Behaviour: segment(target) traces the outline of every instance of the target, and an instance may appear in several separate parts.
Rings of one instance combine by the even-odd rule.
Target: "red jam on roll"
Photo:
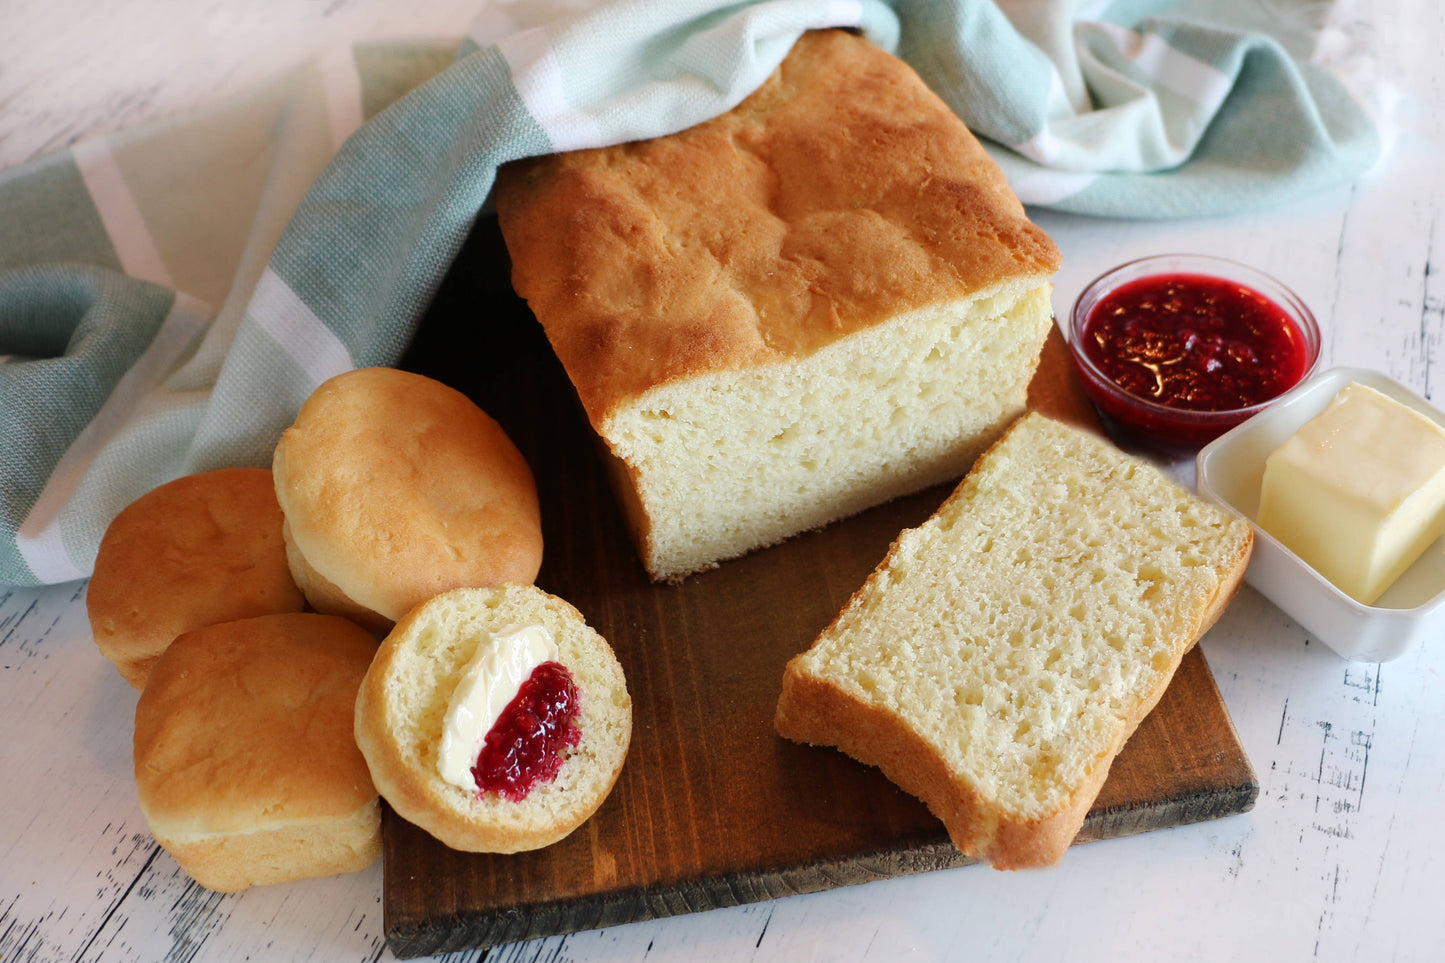
[[[561,767],[563,750],[580,742],[580,731],[576,723],[578,693],[570,672],[558,662],[548,661],[537,666],[488,732],[473,773],[480,791],[497,793],[510,801],[521,801],[536,786],[554,779]]]

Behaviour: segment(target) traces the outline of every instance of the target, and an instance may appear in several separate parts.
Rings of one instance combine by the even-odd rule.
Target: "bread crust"
[[[137,705],[134,738],[135,777],[141,807],[157,841],[202,885],[220,891],[356,870],[370,864],[380,853],[379,805],[366,765],[352,738],[352,716],[357,690],[377,646],[373,637],[342,618],[309,613],[260,616],[203,628],[180,636],[158,660]]]
[[[394,369],[374,368],[347,372],[319,386],[277,444],[273,464],[276,493],[285,516],[285,533],[296,579],[316,609],[345,615],[380,633],[414,605],[453,587],[532,581],[540,567],[542,552],[540,510],[532,474],[523,457],[498,424],[461,393],[430,378]]]
[[[1029,277],[1044,284],[1059,267],[1058,251],[1046,234],[1029,222],[1000,171],[965,126],[907,65],[858,36],[837,30],[806,33],[775,74],[737,108],[669,137],[514,162],[499,171],[495,202],[513,265],[513,284],[533,308],[575,386],[594,427],[603,435],[610,414],[656,386],[710,372],[740,370],[797,358],[917,307],[955,300]]]
[[[835,747],[861,762],[878,767],[893,783],[921,799],[945,826],[954,845],[964,854],[1002,869],[1025,869],[1055,864],[1072,843],[1108,775],[1113,760],[1140,723],[1157,704],[1187,651],[1213,626],[1242,585],[1252,548],[1252,531],[1245,526],[1232,554],[1213,560],[1220,577],[1211,594],[1190,599],[1184,629],[1153,689],[1137,693],[1131,709],[1060,804],[1034,817],[1010,813],[982,796],[967,773],[956,772],[936,745],[902,715],[887,708],[846,678],[822,675],[809,664],[809,649],[790,660],[784,671],[781,693],[775,713],[775,728],[782,737],[809,744]],[[909,530],[895,538],[883,560],[813,644],[834,634],[847,614],[883,590],[899,561]],[[1015,422],[979,460],[975,469],[1008,443],[1010,436],[1041,416],[1032,412]],[[934,518],[948,515],[957,501],[969,498],[968,476],[935,512]]]
[[[630,742],[633,713],[623,671],[610,647],[570,604],[533,586],[506,585],[483,589],[461,589],[446,593],[409,612],[386,637],[361,687],[355,706],[355,735],[379,792],[398,814],[453,849],[470,852],[511,853],[545,847],[567,836],[595,813],[610,793],[620,773]],[[580,742],[565,752],[562,768],[552,782],[537,785],[520,803],[459,788],[442,779],[435,768],[443,718],[456,683],[484,634],[511,625],[539,624],[549,630],[578,689]]]
[[[282,537],[282,517],[269,469],[231,468],[185,476],[162,485],[132,502],[115,517],[102,539],[87,592],[87,612],[97,646],[133,688],[144,689],[153,663],[178,635],[208,625],[267,614],[302,611],[306,603],[288,568]]]

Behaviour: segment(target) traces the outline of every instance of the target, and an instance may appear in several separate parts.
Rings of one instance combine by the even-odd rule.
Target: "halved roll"
[[[631,702],[622,668],[609,645],[570,604],[531,585],[505,585],[487,589],[458,589],[436,597],[407,614],[384,640],[356,700],[355,734],[379,791],[396,812],[449,847],[462,851],[507,853],[540,848],[560,840],[588,819],[608,797],[624,763],[631,737]],[[484,705],[501,716],[491,724]],[[519,692],[520,683],[536,683]]]

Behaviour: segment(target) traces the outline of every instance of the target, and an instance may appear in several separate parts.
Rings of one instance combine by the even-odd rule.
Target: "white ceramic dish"
[[[1346,595],[1255,523],[1265,460],[1274,449],[1326,406],[1342,386],[1352,382],[1363,383],[1413,408],[1445,427],[1445,415],[1401,384],[1378,372],[1356,368],[1333,368],[1310,379],[1285,394],[1269,408],[1208,444],[1197,454],[1196,473],[1198,492],[1253,523],[1256,546],[1245,579],[1314,636],[1346,659],[1379,663],[1400,657],[1427,636],[1445,631],[1445,538],[1436,542],[1372,605],[1364,605]]]

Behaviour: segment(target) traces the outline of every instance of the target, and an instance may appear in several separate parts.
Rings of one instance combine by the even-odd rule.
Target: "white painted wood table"
[[[1380,665],[1344,663],[1248,587],[1202,643],[1262,784],[1257,807],[1247,815],[1073,849],[1059,868],[1016,875],[971,867],[495,949],[488,959],[629,959],[1350,960],[1445,960],[1445,819],[1445,639],[1434,638],[1396,662]],[[129,761],[135,695],[94,648],[84,614],[84,582],[42,590],[0,590],[0,961],[384,959],[380,864],[360,873],[221,896],[197,888],[153,842],[137,806]],[[1432,0],[1399,0],[1373,7],[1383,78],[1400,84],[1397,138],[1384,164],[1357,183],[1254,215],[1183,223],[1124,223],[1039,214],[1066,257],[1056,296],[1061,313],[1090,278],[1119,261],[1164,250],[1212,253],[1249,261],[1291,285],[1316,312],[1324,331],[1323,365],[1362,365],[1391,374],[1438,402],[1445,401],[1439,348],[1445,331],[1445,75],[1433,39],[1445,36],[1445,15]],[[321,3],[35,0],[0,0],[0,169],[93,132],[146,120],[205,101],[333,40],[392,34],[459,35],[474,4],[450,0],[403,6],[372,0]]]

